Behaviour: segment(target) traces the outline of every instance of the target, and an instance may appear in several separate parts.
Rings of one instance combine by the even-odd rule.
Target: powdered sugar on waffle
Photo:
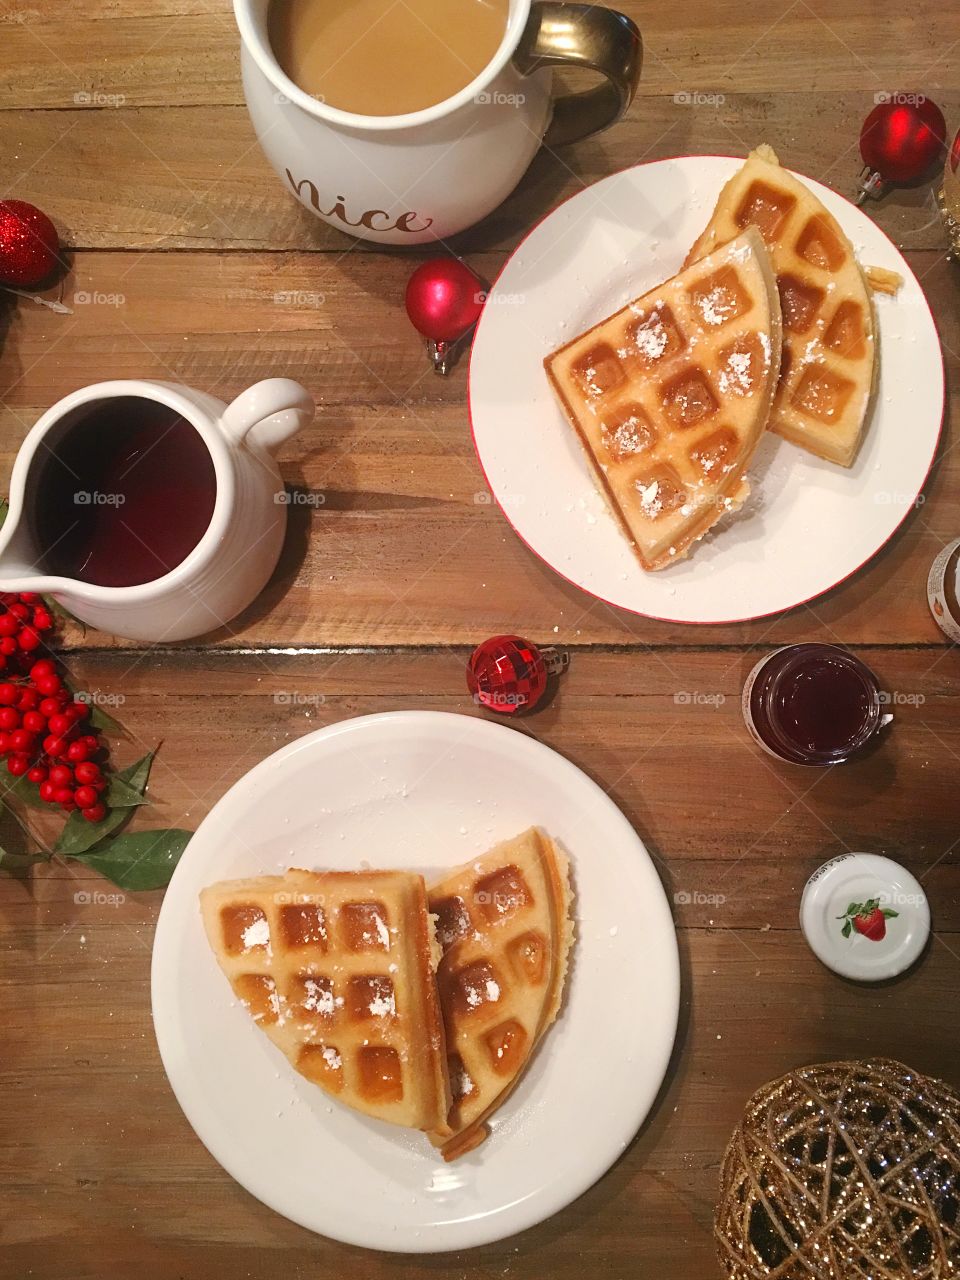
[[[342,997],[339,1002],[335,1001],[332,990],[321,985],[314,980],[308,978],[304,980],[305,997],[302,1004],[306,1010],[324,1015],[332,1015],[338,1002],[342,1005]]]
[[[488,979],[481,985],[466,985],[465,990],[466,1003],[471,1008],[476,1008],[486,1002],[492,1003],[499,1001],[501,994],[500,985],[493,979]]]
[[[385,923],[379,914],[374,912],[373,917],[374,924],[379,942],[384,950],[390,950],[390,933]]]
[[[659,482],[655,480],[645,486],[638,483],[637,487],[640,503],[645,515],[650,519],[655,519],[660,513],[662,509],[662,500],[660,496],[660,489]]]
[[[395,997],[392,992],[386,996],[376,996],[370,1003],[368,1007],[371,1015],[379,1017],[395,1016],[396,1012]]]
[[[659,314],[654,312],[647,324],[634,331],[634,340],[637,348],[644,357],[651,361],[655,361],[661,357],[668,346],[669,336]],[[625,350],[619,353],[625,357],[630,353]]]
[[[752,390],[751,365],[750,353],[744,352],[734,352],[729,357],[726,365],[720,372],[718,376],[719,388],[723,394],[747,394]]]
[[[245,952],[257,947],[265,947],[268,955],[272,955],[270,944],[270,936],[269,925],[266,917],[262,917],[248,924],[242,932],[242,945]]]

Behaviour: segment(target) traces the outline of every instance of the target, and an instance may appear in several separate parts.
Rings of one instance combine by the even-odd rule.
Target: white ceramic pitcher
[[[121,379],[95,384],[72,393],[50,408],[29,432],[18,453],[11,476],[8,515],[0,534],[0,591],[48,593],[79,620],[117,636],[140,641],[173,641],[197,636],[222,627],[254,600],[276,567],[284,537],[288,508],[281,476],[272,455],[283,442],[311,422],[315,409],[313,398],[298,382],[280,378],[255,383],[228,406],[214,397],[179,384]],[[51,433],[61,434],[72,422],[95,411],[96,405],[116,397],[139,397],[166,405],[195,427],[210,453],[217,482],[212,520],[197,545],[171,572],[139,586],[105,587],[42,572],[41,553],[27,517],[42,456],[51,446]]]

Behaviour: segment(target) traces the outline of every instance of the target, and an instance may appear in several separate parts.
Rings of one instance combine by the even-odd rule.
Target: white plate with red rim
[[[550,352],[680,270],[687,252],[710,218],[721,188],[744,162],[732,157],[696,156],[650,162],[612,175],[568,199],[533,229],[510,258],[489,293],[473,343],[469,375],[469,403],[475,446],[492,493],[522,540],[559,574],[599,599],[639,614],[682,623],[721,623],[756,618],[789,609],[828,591],[863,566],[886,543],[913,509],[931,466],[942,426],[945,399],[942,357],[935,324],[920,285],[896,247],[865,214],[830,188],[798,174],[838,219],[864,265],[889,268],[905,278],[897,297],[876,296],[880,346],[880,383],[861,451],[851,470],[823,461],[768,432],[748,470],[753,491],[741,513],[722,520],[683,560],[658,573],[645,573],[600,493],[578,440],[553,397],[541,362]]]
[[[416,710],[346,720],[300,739],[272,755],[235,784],[205,819],[184,854],[164,898],[155,935],[152,970],[153,1017],[161,1056],[175,1094],[198,1136],[227,1172],[263,1203],[309,1229],[351,1244],[396,1252],[459,1250],[497,1240],[534,1225],[565,1207],[601,1176],[628,1146],[655,1100],[671,1056],[679,1005],[679,969],[675,930],[660,880],[639,837],[607,795],[576,766],[521,731],[473,717]],[[235,999],[208,946],[197,905],[201,888],[220,879],[278,873],[289,866],[352,868],[374,865],[440,874],[533,825],[545,828],[570,855],[577,936],[562,1010],[517,1088],[492,1122],[493,1133],[474,1153],[446,1165],[424,1136],[366,1118],[341,1106],[297,1074]]]

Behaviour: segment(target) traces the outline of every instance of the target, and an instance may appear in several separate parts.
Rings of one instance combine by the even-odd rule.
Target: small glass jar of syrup
[[[878,682],[872,671],[851,652],[837,646],[819,643],[802,643],[781,648],[768,655],[751,671],[743,690],[742,706],[745,722],[753,737],[769,754],[791,763],[812,766],[826,766],[845,762],[862,749],[892,716],[885,711]]]

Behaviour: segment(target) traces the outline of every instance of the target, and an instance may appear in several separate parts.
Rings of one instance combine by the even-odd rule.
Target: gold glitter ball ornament
[[[960,261],[960,131],[958,131],[948,154],[945,166],[943,186],[938,193],[938,200],[950,243],[950,257],[955,261]]]
[[[952,1088],[892,1060],[873,1059],[815,1065],[798,1069],[760,1089],[750,1100],[722,1161],[715,1238],[722,1269],[734,1280],[774,1277],[779,1280],[935,1280],[960,1276],[960,1097]]]

